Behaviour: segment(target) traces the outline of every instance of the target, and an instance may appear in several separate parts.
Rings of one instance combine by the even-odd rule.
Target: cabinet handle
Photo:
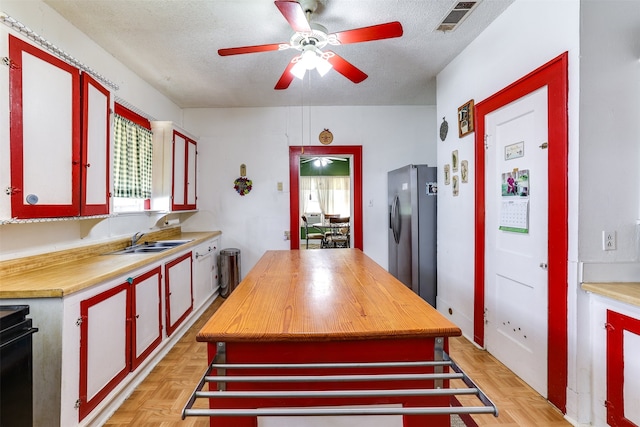
[[[84,165],[86,166],[84,167],[88,167],[87,168],[91,166],[90,163],[88,163]]]

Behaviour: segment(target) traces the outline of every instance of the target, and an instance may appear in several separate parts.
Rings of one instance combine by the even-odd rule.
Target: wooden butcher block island
[[[368,415],[395,416],[403,426],[449,426],[450,413],[497,413],[494,405],[472,383],[447,356],[447,337],[461,335],[461,330],[358,249],[333,249],[302,251],[268,251],[196,336],[198,341],[207,342],[210,365],[183,412],[183,416],[210,416],[212,426],[254,426],[270,417]],[[456,394],[477,394],[484,407],[451,407],[451,397]],[[449,389],[449,379],[462,378],[470,388]],[[200,398],[208,399],[208,409],[194,409],[194,403]]]

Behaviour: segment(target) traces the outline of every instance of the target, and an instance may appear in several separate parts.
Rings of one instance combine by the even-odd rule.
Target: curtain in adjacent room
[[[121,116],[114,114],[114,196],[126,198],[147,199],[151,198],[153,148],[151,131]]]
[[[338,214],[344,217],[350,216],[350,177],[314,176],[301,176],[299,183],[301,198],[301,212],[306,213]]]

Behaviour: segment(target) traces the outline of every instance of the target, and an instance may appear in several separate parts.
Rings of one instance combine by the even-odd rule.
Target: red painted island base
[[[374,339],[343,341],[229,342],[225,344],[226,364],[275,363],[299,364],[304,363],[371,362],[394,362],[425,361],[439,359],[434,350],[436,338]],[[209,399],[210,409],[296,407],[401,404],[405,407],[449,407],[450,396],[439,396],[364,397],[334,398],[217,398]],[[227,382],[224,386],[227,391],[320,390],[358,390],[429,389],[434,388],[434,380],[399,380],[387,381],[376,380],[363,382],[298,382],[294,383],[262,382]],[[435,372],[433,367],[387,367],[383,368],[285,369],[226,369],[226,376],[259,375],[321,375],[376,374],[422,374]],[[450,414],[403,415],[403,427],[450,427]],[[210,418],[211,427],[257,427],[257,416],[239,416],[227,417],[215,416]],[[216,343],[208,343],[209,363],[216,355]],[[210,391],[215,391],[218,383],[209,383]],[[443,349],[447,352],[447,339],[443,339]],[[446,379],[441,386],[448,387]],[[447,367],[443,367],[444,373],[448,372]],[[210,375],[216,375],[215,370]]]

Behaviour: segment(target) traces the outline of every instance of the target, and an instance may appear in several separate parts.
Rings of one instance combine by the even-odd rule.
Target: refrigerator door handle
[[[392,211],[391,226],[396,244],[398,244],[400,239],[400,226],[399,201],[399,197],[396,195],[394,198],[392,206]]]

